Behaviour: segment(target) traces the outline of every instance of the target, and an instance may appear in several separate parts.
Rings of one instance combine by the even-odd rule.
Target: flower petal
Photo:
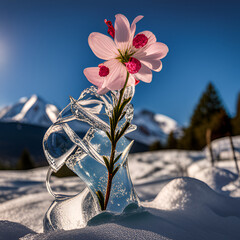
[[[146,47],[145,49],[141,50],[141,49],[134,54],[133,57],[135,57],[141,61],[142,60],[146,59],[146,58],[150,60],[151,59],[161,59],[165,57],[167,55],[168,51],[168,47],[164,43],[158,42],[156,42],[152,44]]]
[[[146,65],[142,64],[142,66],[138,73],[134,74],[133,76],[138,80],[140,80],[144,82],[150,83],[152,80],[152,72]]]
[[[142,58],[140,62],[144,64],[149,68],[152,70],[156,71],[157,72],[161,71],[162,67],[162,63],[161,60],[157,59],[153,59],[150,57],[145,57],[143,58]]]
[[[113,40],[109,37],[103,34],[95,32],[94,32],[90,34],[88,39],[89,45],[93,52],[98,58],[102,59],[107,60],[117,57],[119,53]]]
[[[105,85],[108,89],[113,90],[117,90],[122,89],[126,80],[127,71],[125,66],[120,62],[116,59],[112,59],[112,60],[107,61],[103,64],[108,67],[110,71],[109,70],[109,75],[107,76],[107,80]]]
[[[103,77],[100,77],[99,72],[99,67],[92,67],[84,69],[84,74],[88,80],[90,82],[100,88],[103,84],[105,79],[107,78]]]
[[[160,59],[164,58],[167,54],[169,50],[167,46],[168,45],[164,45],[166,44],[159,42],[158,42],[151,44],[147,49],[146,47],[145,53],[146,51],[146,55],[150,57],[150,55],[152,59]]]
[[[136,17],[133,21],[131,25],[131,29],[130,27],[132,37],[133,39],[136,29],[136,23],[140,21],[144,16],[140,15]]]
[[[156,38],[154,34],[152,32],[148,31],[144,31],[137,34],[143,34],[148,38],[148,42],[147,43],[144,47],[137,49],[135,47],[136,52],[134,54],[135,57],[139,59],[145,56],[146,56],[146,51],[147,53],[146,49],[148,49],[148,47],[155,43],[156,43]]]
[[[152,32],[148,31],[144,31],[137,34],[144,34],[148,39],[148,41],[146,47],[151,45],[152,44],[156,42],[156,37]]]
[[[115,37],[114,39],[118,49],[119,49],[123,52],[125,52],[128,47],[130,43],[131,36],[130,25],[128,20],[125,16],[121,14],[118,14],[114,17],[116,17],[114,28],[115,28]]]

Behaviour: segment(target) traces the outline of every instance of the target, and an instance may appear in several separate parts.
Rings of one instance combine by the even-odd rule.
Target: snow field
[[[36,169],[29,171],[0,171],[0,239],[17,239],[21,237],[21,240],[40,239],[111,239],[115,240],[122,239],[131,239],[196,240],[238,240],[240,235],[240,191],[239,182],[234,171],[234,165],[233,161],[218,162],[216,167],[211,167],[203,152],[171,151],[157,151],[145,153],[132,154],[129,158],[129,168],[135,188],[141,200],[144,210],[133,213],[126,212],[120,216],[110,216],[102,213],[91,220],[85,228],[75,229],[66,231],[60,230],[46,233],[42,233],[42,220],[53,199],[47,192],[45,186],[45,180],[46,168]],[[82,191],[86,186],[77,177],[60,179],[53,177],[53,187],[55,191],[64,192],[71,194]],[[13,234],[12,228],[16,229]]]

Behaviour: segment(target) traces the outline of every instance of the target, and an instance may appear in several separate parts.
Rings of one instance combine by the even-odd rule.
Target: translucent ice
[[[106,192],[108,177],[108,172],[102,156],[110,157],[111,151],[111,143],[106,133],[110,131],[109,122],[109,118],[112,114],[113,108],[117,103],[119,96],[119,91],[113,91],[103,96],[98,95],[95,87],[91,87],[83,91],[78,100],[76,100],[70,97],[70,102],[61,112],[58,117],[56,122],[49,128],[44,137],[43,144],[45,155],[53,171],[58,171],[64,163],[85,182],[94,200],[95,208],[99,207],[96,192],[101,191],[104,195]],[[130,177],[128,169],[127,158],[130,150],[133,143],[123,136],[119,140],[116,147],[115,156],[121,155],[115,164],[119,169],[113,179],[110,197],[106,210],[117,213],[121,213],[129,204],[133,203],[138,204],[138,198],[134,190]],[[130,102],[125,107],[121,120],[118,125],[117,130],[122,128],[126,121],[131,122],[133,115],[133,108]],[[133,96],[134,92],[134,87],[127,87],[123,97],[125,99]],[[53,195],[59,200],[69,201],[65,196]],[[125,133],[136,130],[136,126],[131,125]],[[49,193],[52,193],[49,184],[48,186]],[[49,218],[46,222],[52,221]]]

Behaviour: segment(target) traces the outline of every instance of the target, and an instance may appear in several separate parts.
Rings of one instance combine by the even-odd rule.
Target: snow
[[[50,119],[53,123],[56,121],[59,111],[55,105],[51,104],[47,104],[46,107],[46,113]]]
[[[30,234],[35,232],[21,224],[13,222],[5,221],[0,221],[0,240],[13,239],[18,239],[25,236],[25,235]]]
[[[161,114],[155,114],[154,119],[154,120],[158,122],[160,127],[161,127],[164,133],[168,135],[171,131],[174,131],[175,132],[179,130],[179,127],[176,121],[169,117]]]
[[[27,97],[22,97],[19,99],[19,103],[26,103],[28,99]]]
[[[228,184],[224,186],[223,186],[222,190],[229,194],[229,196],[234,197],[240,197],[240,180],[239,178],[235,181],[231,182]]]
[[[217,139],[211,142],[214,158],[220,160],[229,159],[233,158],[233,155],[231,149],[230,138],[228,137],[223,137],[225,138]],[[238,158],[240,158],[240,136],[233,136],[232,139],[236,156]],[[209,153],[207,146],[205,149],[204,149],[208,157]]]
[[[111,214],[101,213],[89,222],[88,226],[84,228],[67,231],[55,231],[46,233],[34,234],[30,234],[21,239],[27,240],[48,239],[111,239],[115,240],[122,239],[184,239],[189,240],[218,239],[238,239],[240,232],[239,226],[240,222],[240,211],[239,207],[240,199],[229,198],[217,193],[212,190],[204,183],[198,180],[190,178],[178,178],[167,184],[153,201],[144,203],[145,209],[131,214],[126,212],[120,216],[113,218]]]
[[[5,115],[6,115],[10,108],[9,106],[7,106],[3,107],[0,111],[0,118],[1,118]]]
[[[20,239],[23,240],[48,240],[46,239],[53,240],[63,240],[67,239],[69,240],[82,239],[101,240],[99,239],[110,240],[119,240],[126,239],[130,240],[134,239],[143,240],[149,239],[150,240],[168,240],[169,238],[161,236],[153,231],[143,230],[136,228],[122,225],[113,223],[101,225],[100,226],[88,227],[82,229],[67,231],[57,231],[53,233],[42,234],[34,235],[32,234]]]
[[[13,120],[17,121],[21,121],[29,110],[31,109],[36,102],[37,101],[37,97],[38,96],[34,95],[26,102],[21,110],[21,112],[17,114],[13,117]]]
[[[131,239],[198,240],[230,240],[239,239],[240,233],[240,185],[234,167],[234,162],[230,160],[216,163],[216,167],[211,167],[209,160],[205,158],[205,151],[183,151],[169,150],[134,154],[129,156],[129,166],[134,186],[140,198],[142,209],[127,208],[123,214],[116,216],[109,212],[100,213],[89,221],[81,217],[80,211],[88,209],[91,204],[86,199],[86,192],[84,183],[78,177],[60,178],[52,177],[54,191],[69,194],[82,193],[71,199],[53,207],[53,213],[59,219],[55,222],[65,230],[52,231],[43,233],[43,218],[53,199],[47,192],[45,185],[45,179],[47,168],[42,168],[25,171],[0,171],[0,239],[19,239],[23,240],[38,239],[111,239],[116,240],[121,239]],[[60,211],[69,213],[70,220],[79,218],[79,222],[75,226],[66,221],[62,221]]]
[[[208,167],[210,168],[205,168],[192,176],[190,177],[193,177],[202,181],[206,183],[213,189],[218,192],[221,192],[223,187],[230,183],[231,182],[235,181],[237,178],[237,174],[235,174],[232,172],[226,169],[217,167]]]
[[[171,119],[171,118],[161,114],[156,114],[147,110],[136,110],[132,122],[134,124],[138,126],[137,130],[127,135],[132,139],[135,140],[148,146],[152,145],[154,142],[159,141],[162,143],[166,143],[167,137],[170,132],[173,131],[176,136],[180,136],[181,132],[181,129],[175,120]]]

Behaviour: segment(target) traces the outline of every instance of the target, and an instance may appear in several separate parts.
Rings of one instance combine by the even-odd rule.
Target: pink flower
[[[159,72],[162,68],[162,63],[160,59],[164,58],[168,52],[168,47],[164,44],[156,41],[155,35],[149,31],[143,31],[135,36],[136,23],[141,20],[143,16],[136,17],[130,26],[128,19],[123,14],[117,14],[114,27],[110,21],[104,20],[108,27],[108,32],[114,39],[100,33],[94,32],[90,34],[88,39],[89,45],[93,52],[97,57],[106,61],[101,64],[97,67],[92,67],[84,69],[84,74],[90,82],[98,87],[98,94],[104,94],[110,90],[118,90],[122,89],[126,80],[127,70],[129,73],[128,86],[133,85],[139,82],[139,80],[149,83],[152,81],[152,70]]]

